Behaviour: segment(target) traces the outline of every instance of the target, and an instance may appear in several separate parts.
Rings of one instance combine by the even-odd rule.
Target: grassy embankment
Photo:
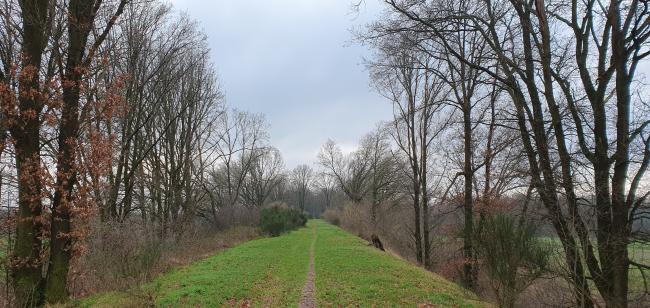
[[[310,243],[315,240],[316,299],[319,306],[411,306],[427,303],[445,306],[468,307],[485,306],[472,294],[438,276],[368,246],[366,242],[334,226],[316,220],[308,222],[308,227],[280,237],[254,240],[187,267],[176,270],[136,290],[108,293],[79,301],[74,304],[83,307],[143,306],[149,304],[160,306],[237,306],[247,303],[257,306],[298,306],[309,268]]]

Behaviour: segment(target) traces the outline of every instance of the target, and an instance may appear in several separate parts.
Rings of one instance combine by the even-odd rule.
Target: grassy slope
[[[315,269],[317,274],[316,287],[319,306],[353,306],[357,304],[365,307],[408,306],[427,303],[444,306],[463,307],[484,306],[474,300],[475,296],[456,285],[437,275],[368,246],[367,242],[340,229],[321,222],[313,222],[319,227],[316,249]]]
[[[440,277],[369,247],[366,242],[322,221],[310,221],[308,227],[277,238],[270,238],[251,241],[188,267],[174,271],[139,289],[127,292],[105,294],[87,299],[76,304],[83,307],[143,306],[154,303],[159,306],[201,306],[206,307],[240,305],[246,300],[255,306],[298,306],[306,279],[309,265],[309,248],[313,239],[312,228],[316,228],[317,232],[315,251],[316,293],[319,306],[348,306],[358,304],[362,306],[398,306],[425,303],[465,307],[482,306],[480,302],[474,301],[475,297]]]

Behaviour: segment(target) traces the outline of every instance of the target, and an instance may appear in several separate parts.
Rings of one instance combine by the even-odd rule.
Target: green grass
[[[629,272],[629,286],[631,294],[639,294],[645,292],[645,286],[643,276],[650,277],[650,270],[644,269],[642,270],[637,267],[631,265]],[[631,260],[641,264],[650,264],[650,244],[640,243],[633,243],[628,246],[628,255]],[[556,237],[543,237],[542,240],[550,245],[553,251],[553,258],[555,266],[562,268],[565,268],[564,254],[560,240]],[[592,283],[592,287],[595,288]]]
[[[316,297],[319,306],[414,306],[423,303],[460,307],[478,307],[486,305],[477,301],[475,296],[443,278],[372,248],[364,241],[322,221],[314,220],[309,222],[307,227],[280,237],[254,240],[187,267],[176,270],[134,290],[104,294],[77,301],[72,305],[83,307],[136,307],[148,305],[167,307],[212,307],[240,305],[246,302],[253,306],[286,307],[296,307],[300,301],[308,272],[311,242],[315,240]]]
[[[312,222],[319,228],[316,249],[315,267],[317,276],[316,287],[319,306],[342,306],[346,307],[359,305],[364,307],[411,306],[427,303],[444,306],[461,307],[471,307],[482,306],[471,293],[437,275],[375,249],[370,246],[363,240],[337,228],[319,221]]]
[[[270,305],[274,307],[287,305],[299,301],[308,270],[309,248],[312,238],[311,233],[306,230],[299,230],[282,237],[268,238],[251,241],[189,266],[172,272],[137,290],[102,295],[81,301],[79,306],[88,307],[143,306],[147,304],[153,304],[164,307],[191,306],[215,307],[248,301],[255,306]]]

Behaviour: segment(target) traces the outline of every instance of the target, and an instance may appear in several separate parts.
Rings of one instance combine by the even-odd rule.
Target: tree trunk
[[[371,206],[371,241],[374,247],[383,251],[384,251],[383,245],[378,235],[377,228],[377,209],[379,205],[378,194],[375,184],[373,182],[373,194],[372,198],[373,198]]]
[[[371,241],[374,247],[383,251],[384,251],[384,248],[377,231],[377,209],[378,205],[376,199],[373,202],[371,210],[371,223],[372,227],[371,236]]]
[[[16,163],[18,175],[18,217],[16,225],[16,237],[13,253],[11,257],[12,265],[11,269],[17,305],[21,307],[30,307],[40,305],[43,299],[43,283],[41,271],[42,231],[42,189],[40,145],[40,133],[41,125],[39,117],[43,107],[43,102],[39,101],[39,95],[18,95],[20,115],[15,118],[17,125],[10,127],[10,131],[15,141]],[[46,40],[48,1],[40,0],[20,1],[23,26],[23,44],[22,53],[24,58],[21,73],[19,88],[19,93],[39,93],[39,72]]]
[[[43,289],[42,291],[41,256],[42,244],[41,239],[43,226],[40,221],[42,208],[41,199],[41,179],[37,172],[41,162],[38,146],[38,132],[40,125],[31,125],[25,128],[25,135],[21,138],[16,138],[16,164],[20,181],[18,186],[19,200],[18,218],[16,224],[16,237],[12,257],[12,276],[17,307],[31,307],[40,305],[42,301]]]
[[[605,247],[600,247],[601,257],[605,257],[609,263],[605,263],[606,280],[611,282],[611,292],[603,295],[608,307],[628,307],[628,284],[629,266],[628,247],[631,230],[631,225],[628,214],[631,205],[626,202],[626,190],[630,160],[630,117],[632,73],[628,69],[628,56],[626,31],[623,27],[621,19],[621,7],[623,1],[617,0],[610,0],[609,11],[609,21],[612,25],[612,65],[615,69],[615,80],[617,116],[616,121],[616,150],[613,156],[615,160],[612,179],[611,204],[612,214],[608,237]]]
[[[71,211],[74,205],[73,191],[77,180],[78,168],[76,163],[80,123],[79,122],[79,111],[80,89],[84,71],[82,64],[89,35],[93,20],[93,2],[78,0],[69,3],[68,31],[68,56],[65,69],[63,93],[63,105],[61,113],[61,121],[58,140],[59,152],[57,163],[57,176],[56,189],[52,205],[52,215],[50,237],[50,257],[46,280],[47,280],[45,295],[47,302],[51,304],[64,302],[68,298],[67,285],[67,277],[72,254],[71,215]]]
[[[463,269],[463,286],[468,289],[475,289],[476,272],[474,268],[474,250],[472,241],[473,237],[473,210],[472,181],[473,177],[472,158],[472,136],[471,107],[469,102],[466,98],[463,106],[464,120],[464,166],[463,170],[464,178],[464,208],[463,251],[464,262]]]
[[[415,154],[413,155],[415,156],[412,168],[413,176],[413,197],[414,219],[414,236],[416,255],[416,259],[419,264],[423,264],[424,261],[423,256],[422,233],[421,212],[421,207],[420,198],[421,194],[420,187],[421,184],[419,180],[418,171],[417,155]],[[415,149],[413,149],[414,153],[415,153]]]
[[[426,269],[431,265],[431,245],[430,232],[429,209],[429,199],[427,177],[427,168],[428,150],[427,145],[428,141],[427,132],[429,124],[429,112],[427,107],[424,112],[423,119],[423,128],[421,129],[420,144],[420,165],[421,169],[420,174],[421,198],[422,218],[423,240],[424,244],[423,253],[423,263]]]
[[[419,199],[419,192],[414,198],[413,204],[414,208],[414,235],[416,259],[419,264],[423,264],[423,253],[422,244],[421,221],[420,204]]]

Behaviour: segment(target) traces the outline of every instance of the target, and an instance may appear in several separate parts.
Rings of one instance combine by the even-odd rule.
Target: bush
[[[329,208],[324,211],[323,216],[324,219],[331,224],[338,226],[342,225],[341,224],[341,218],[340,220],[341,210]]]
[[[259,236],[257,225],[236,225],[221,231],[216,231],[213,225],[209,225],[200,221],[191,222],[186,225],[182,234],[169,233],[162,239],[158,227],[135,218],[121,223],[113,222],[95,224],[93,230],[83,243],[86,252],[73,260],[69,281],[68,289],[73,297],[78,298],[101,292],[130,289],[150,280],[174,268],[192,263]],[[148,293],[141,294],[146,299]],[[240,211],[247,214],[253,211]],[[137,305],[143,307],[148,305]]]
[[[224,206],[219,208],[218,215],[212,219],[210,219],[210,223],[218,230],[226,230],[235,226],[249,226],[254,227],[259,225],[260,213],[260,209],[256,207],[251,207],[236,205],[231,206]]]
[[[273,236],[278,236],[283,233],[303,227],[306,225],[307,219],[305,215],[298,210],[290,208],[284,204],[274,204],[262,210],[261,214],[260,225],[263,232]]]
[[[477,235],[477,249],[490,278],[492,287],[500,307],[513,307],[518,297],[533,281],[541,276],[548,266],[549,250],[536,236],[534,225],[524,220],[518,222],[515,218],[501,214],[487,218],[482,229]]]

